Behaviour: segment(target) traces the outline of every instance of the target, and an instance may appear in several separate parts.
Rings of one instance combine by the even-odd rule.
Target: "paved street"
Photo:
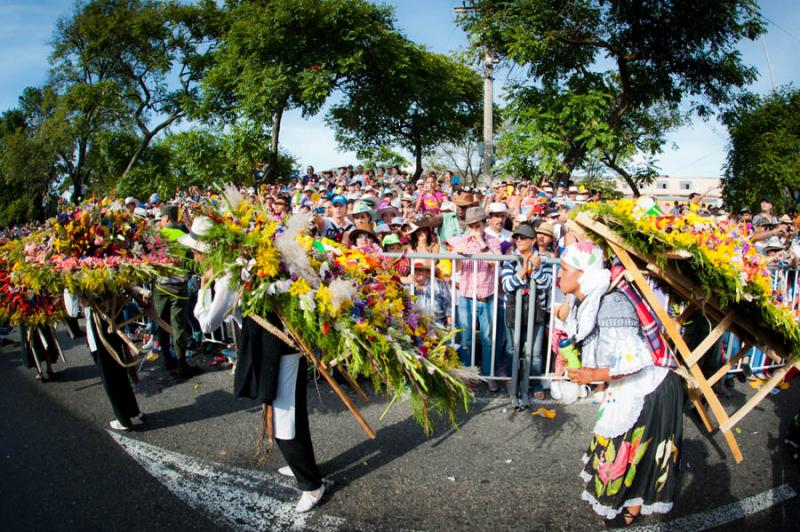
[[[442,424],[432,437],[425,437],[401,403],[379,419],[387,403],[384,397],[374,398],[361,410],[377,432],[377,440],[369,440],[327,386],[309,384],[312,435],[321,469],[335,483],[321,508],[301,519],[289,511],[297,496],[290,484],[274,474],[284,464],[277,449],[263,468],[253,458],[260,412],[253,403],[233,400],[231,373],[213,368],[194,380],[166,387],[158,382],[160,366],[147,363],[136,391],[143,411],[149,414],[145,428],[113,437],[105,428],[113,415],[82,339],[74,343],[62,332],[58,333],[69,364],[58,364],[59,380],[43,385],[33,380],[33,371],[20,366],[18,348],[5,346],[0,353],[0,461],[0,513],[4,530],[213,530],[217,529],[466,530],[597,530],[604,524],[580,499],[579,458],[588,443],[596,406],[588,402],[556,408],[558,415],[554,421],[510,412],[500,396],[482,395],[454,432]],[[768,398],[741,424],[737,436],[746,460],[735,465],[720,434],[709,436],[687,415],[682,484],[676,510],[665,519],[643,518],[637,524],[663,530],[692,530],[720,524],[719,530],[747,529],[796,530],[800,517],[800,473],[780,441],[787,422],[800,405],[799,381],[790,390]],[[728,410],[751,394],[751,388],[737,384]]]

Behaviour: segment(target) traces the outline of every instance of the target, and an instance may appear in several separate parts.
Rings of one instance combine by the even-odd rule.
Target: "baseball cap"
[[[332,204],[333,205],[346,205],[347,203],[347,199],[342,195],[335,195],[331,198]]]
[[[400,244],[401,244],[401,242],[399,238],[396,234],[391,234],[386,236],[385,236],[382,241],[382,246],[385,247],[389,245]]]

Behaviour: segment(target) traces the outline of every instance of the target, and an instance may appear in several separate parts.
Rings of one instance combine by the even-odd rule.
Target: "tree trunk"
[[[423,170],[422,161],[422,148],[420,139],[417,137],[414,144],[414,150],[416,169],[415,168],[414,180],[418,180],[421,175]]]
[[[634,198],[639,198],[641,195],[636,182],[632,176],[625,169],[618,165],[612,160],[609,158],[605,158],[604,163],[610,168],[619,174],[631,188]]]
[[[122,178],[126,177],[129,172],[136,164],[154,137],[161,131],[177,120],[183,115],[179,112],[175,112],[151,131],[146,126],[143,122],[139,121],[139,127],[142,132],[143,137],[136,151],[130,160],[125,170],[122,175]]]
[[[144,135],[136,151],[131,158],[126,168],[121,177],[123,180],[141,157],[145,150],[148,146],[154,135],[154,133],[150,133],[145,135]]]
[[[273,117],[273,122],[271,134],[271,148],[269,166],[265,179],[266,181],[271,183],[276,181],[279,177],[278,173],[279,147],[279,139],[282,116],[284,109],[283,107],[277,111]]]

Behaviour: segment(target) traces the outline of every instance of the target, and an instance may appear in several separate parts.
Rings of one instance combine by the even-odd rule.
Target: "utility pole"
[[[493,144],[493,92],[494,66],[496,62],[495,56],[491,51],[488,46],[484,44],[481,48],[483,60],[484,97],[483,120],[483,154],[481,167],[481,171],[487,178],[491,179],[494,153]],[[465,1],[461,7],[455,7],[456,17],[474,15],[477,10],[474,6],[467,6]]]
[[[494,68],[494,56],[489,49],[487,45],[483,47],[484,57],[484,92],[483,135],[484,149],[482,165],[482,173],[490,179],[492,175],[492,162],[494,153],[493,146],[493,90]]]

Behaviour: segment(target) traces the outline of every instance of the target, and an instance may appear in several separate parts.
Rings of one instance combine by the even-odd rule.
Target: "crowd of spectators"
[[[570,211],[588,201],[603,201],[602,194],[569,180],[540,181],[500,178],[481,186],[471,186],[450,171],[425,173],[416,181],[397,167],[366,169],[362,165],[317,173],[310,165],[302,175],[245,189],[243,193],[260,196],[279,221],[291,213],[313,213],[311,232],[372,254],[393,254],[385,258],[419,297],[419,302],[444,323],[453,324],[461,331],[456,342],[462,363],[479,367],[482,375],[510,377],[509,392],[519,408],[528,405],[528,387],[521,384],[542,373],[549,340],[547,326],[550,321],[552,288],[555,281],[554,260],[569,242],[568,220]],[[709,216],[746,222],[751,243],[775,265],[795,267],[800,256],[800,239],[797,235],[798,218],[788,215],[775,217],[771,197],[761,197],[760,210],[754,217],[747,208],[735,213],[703,204],[704,197],[692,194],[685,203],[674,202],[663,209],[674,215],[691,208]],[[134,197],[125,198],[125,205],[135,215],[158,223],[167,238],[178,239],[191,225],[194,210],[201,202],[218,200],[215,191],[191,187],[164,201],[156,192],[143,201]],[[180,362],[201,340],[202,329],[189,310],[179,308],[180,339],[172,338],[172,348]],[[198,280],[161,280],[167,294],[187,297],[187,309],[196,296]],[[513,255],[513,260],[494,259],[453,261],[440,257],[408,258],[406,254]],[[155,328],[144,340],[144,348],[157,350],[170,339]],[[515,328],[516,304],[522,300],[522,316],[527,316],[531,304],[535,306],[531,332],[527,320]],[[543,398],[547,383],[533,378],[530,391],[535,399]],[[175,326],[175,310],[168,300],[158,312]],[[22,236],[24,227],[4,231],[6,237]],[[489,390],[497,390],[496,380],[488,380]],[[531,297],[530,288],[535,285],[535,296]]]

